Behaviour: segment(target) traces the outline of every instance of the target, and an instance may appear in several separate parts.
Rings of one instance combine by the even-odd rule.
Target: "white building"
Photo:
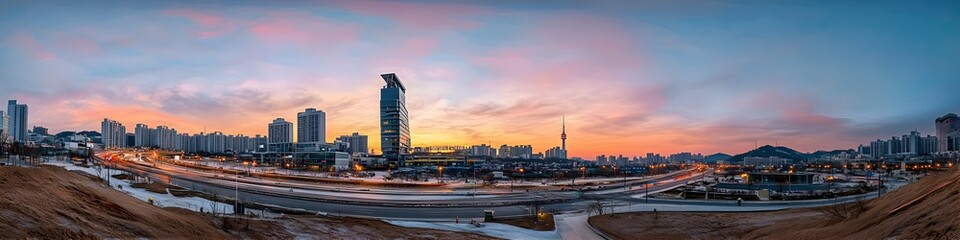
[[[497,157],[497,149],[485,144],[480,144],[482,145],[474,145],[470,147],[470,151],[469,155],[474,156],[482,156]]]
[[[150,126],[143,124],[137,124],[135,127],[135,147],[149,147],[153,146],[152,142],[154,138],[153,137],[153,130],[148,127]]]
[[[564,150],[560,147],[554,147],[545,151],[544,156],[545,154],[545,158],[565,159],[566,155],[565,150]]]
[[[311,142],[326,143],[325,132],[325,112],[312,108],[308,108],[304,112],[297,113],[297,142],[304,143]]]
[[[175,143],[174,145],[175,140],[174,140],[177,135],[177,130],[169,127],[161,125],[162,126],[157,126],[155,130],[152,130],[153,134],[152,138],[155,139],[151,142],[157,147],[161,149],[174,149]]]
[[[121,123],[117,121],[104,118],[101,124],[101,139],[105,149],[114,148],[122,148],[126,146],[126,132],[125,128]]]
[[[226,136],[222,133],[218,131],[206,135],[205,140],[206,138],[206,151],[212,153],[222,153],[226,151]]]
[[[8,128],[10,131],[10,135],[14,141],[22,142],[26,141],[27,135],[28,113],[28,108],[26,104],[18,104],[16,100],[9,100],[8,103],[7,113],[8,117]]]
[[[775,155],[770,157],[744,157],[743,162],[744,166],[745,165],[760,167],[774,167],[782,165],[791,164],[792,162],[791,160],[777,157]]]
[[[5,111],[0,111],[0,141],[4,141],[8,138],[5,137],[10,135],[9,124],[9,118]]]

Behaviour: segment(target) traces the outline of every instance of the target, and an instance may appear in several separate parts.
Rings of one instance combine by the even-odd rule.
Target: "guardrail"
[[[303,181],[343,184],[362,185],[378,186],[397,187],[408,187],[412,188],[421,187],[438,187],[446,184],[434,183],[405,183],[365,181],[361,179],[357,180],[349,179],[337,179],[323,178],[304,176],[299,176],[265,173],[251,173],[249,175],[254,176],[258,176],[269,179],[283,179]],[[179,166],[197,169],[213,171],[223,171],[231,174],[235,174],[238,172],[247,172],[242,170],[230,169],[223,169],[201,165],[187,164],[176,162],[167,162]]]

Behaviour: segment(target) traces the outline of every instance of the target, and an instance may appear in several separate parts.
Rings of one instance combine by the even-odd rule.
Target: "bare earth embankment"
[[[960,239],[960,172],[955,169],[930,176],[873,200],[836,206],[767,212],[739,213],[661,212],[657,214],[646,212],[596,216],[589,219],[591,225],[616,239],[883,239],[887,238],[906,239]]]
[[[375,220],[348,218],[331,218],[308,216],[289,216],[268,220],[247,220],[230,217],[215,217],[177,208],[159,208],[106,186],[95,177],[50,166],[29,168],[0,166],[0,239],[18,239],[25,238],[58,239],[148,238],[155,239],[284,239],[297,238],[330,239],[494,239],[482,235],[400,227]]]

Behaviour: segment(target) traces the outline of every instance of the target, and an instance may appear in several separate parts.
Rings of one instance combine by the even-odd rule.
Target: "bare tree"
[[[858,197],[854,203],[838,204],[833,205],[824,207],[819,210],[827,215],[837,219],[842,220],[857,216],[866,211],[866,208],[862,197]]]
[[[211,211],[211,214],[215,217],[217,216],[218,204],[217,204],[219,200],[219,195],[214,193],[212,196],[213,199],[214,200],[209,202]]]
[[[604,208],[608,208],[607,203],[599,199],[597,199],[592,203],[590,203],[587,207],[588,216],[589,215],[593,214],[591,213],[596,213],[596,215],[603,215],[604,213]]]

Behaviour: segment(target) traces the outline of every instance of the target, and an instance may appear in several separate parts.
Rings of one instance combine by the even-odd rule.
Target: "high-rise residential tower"
[[[10,134],[9,125],[9,117],[5,111],[0,111],[0,142],[7,140],[7,136],[11,135]]]
[[[405,88],[395,73],[388,73],[380,75],[387,84],[381,88],[380,104],[381,148],[383,156],[389,161],[396,162],[409,152],[411,145],[408,117],[408,113],[405,104]]]
[[[958,142],[957,138],[960,138],[960,119],[955,113],[949,113],[941,117],[940,117],[935,120],[935,125],[937,133],[938,145],[938,150],[942,152],[953,151],[960,151],[960,149],[957,149],[956,142]]]
[[[105,149],[110,148],[122,148],[126,146],[127,134],[125,128],[121,123],[117,121],[104,118],[101,124],[101,138]]]
[[[276,118],[272,123],[268,124],[268,151],[277,151],[282,150],[288,146],[293,143],[293,124],[289,122],[282,118]]]
[[[143,123],[135,125],[135,147],[152,147],[154,138],[153,135],[153,130],[149,128],[149,126]]]
[[[178,135],[176,129],[170,128],[171,127],[161,125],[152,130],[151,142],[157,147],[161,149],[175,149],[174,147],[175,137]]]
[[[297,142],[304,143],[310,142],[323,143],[326,141],[325,134],[325,112],[312,108],[307,108],[304,112],[297,113]]]
[[[9,100],[8,103],[7,113],[9,121],[8,126],[10,133],[11,138],[15,141],[22,142],[26,141],[27,137],[28,112],[28,108],[26,104],[18,104],[16,100]]]

